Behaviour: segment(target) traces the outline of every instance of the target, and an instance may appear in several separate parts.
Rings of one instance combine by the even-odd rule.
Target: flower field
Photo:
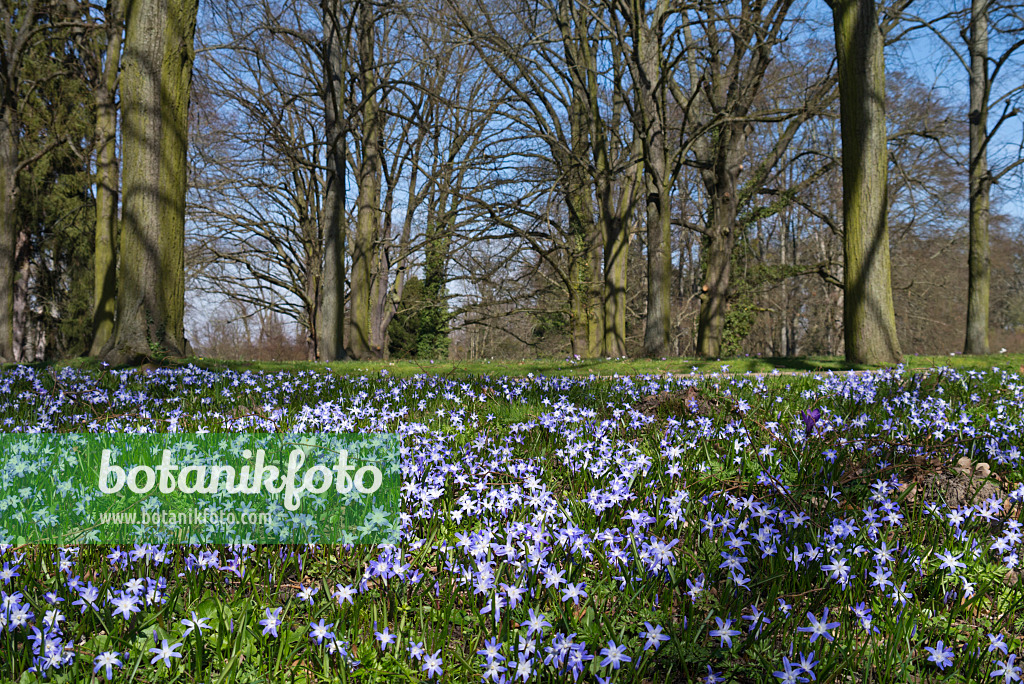
[[[16,682],[567,682],[1020,682],[1024,652],[1024,585],[1017,576],[1022,541],[1024,377],[1007,369],[912,372],[901,369],[853,374],[558,377],[337,375],[318,371],[280,372],[212,371],[189,367],[142,372],[18,369],[0,374],[0,420],[3,432],[180,432],[395,433],[401,438],[402,506],[399,543],[376,546],[110,546],[48,547],[0,545],[0,680]],[[53,467],[59,453],[27,460],[0,455],[0,516],[31,514],[34,494],[18,485],[21,474]]]

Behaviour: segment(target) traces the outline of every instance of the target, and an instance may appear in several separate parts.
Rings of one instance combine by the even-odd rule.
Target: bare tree
[[[346,86],[349,52],[354,12],[343,13],[341,0],[321,0],[321,13],[323,29],[322,58],[324,69],[323,97],[326,143],[325,192],[323,206],[324,261],[321,288],[309,318],[317,333],[312,337],[317,347],[312,353],[313,358],[331,361],[345,358],[344,335],[345,324],[344,315],[345,289],[344,266],[347,225],[346,204],[347,193],[346,170],[349,114],[348,91]]]
[[[759,218],[780,209],[799,187],[771,188],[766,184],[805,122],[822,112],[834,96],[833,75],[827,68],[817,81],[804,85],[800,98],[771,104],[757,101],[777,46],[789,37],[793,22],[788,19],[793,0],[779,0],[769,3],[742,1],[738,13],[724,15],[716,2],[702,4],[695,12],[706,52],[698,65],[698,48],[689,29],[685,32],[692,49],[686,54],[691,92],[677,95],[680,107],[697,98],[692,116],[707,132],[694,135],[690,163],[698,169],[707,198],[706,221],[690,227],[703,235],[702,260],[704,269],[697,339],[697,353],[708,358],[721,355],[731,284],[734,250],[745,226],[738,219],[742,210],[754,211]],[[772,145],[751,162],[747,148],[748,140],[758,123],[784,123]],[[773,193],[777,199],[767,207],[756,207],[757,199]],[[747,169],[747,181],[741,184],[740,176]],[[813,179],[814,173],[800,180],[806,183]]]
[[[1020,111],[1013,106],[1024,90],[1024,83],[1012,85],[993,102],[993,84],[1005,67],[1010,66],[1014,54],[1024,46],[1024,39],[1019,38],[1023,17],[1014,15],[1011,7],[1002,7],[995,0],[972,0],[966,36],[969,61],[969,144],[969,214],[968,299],[964,354],[989,354],[989,301],[991,278],[989,229],[992,185],[1024,162],[1024,156],[994,171],[989,168],[989,152],[994,136],[1004,124]],[[989,22],[992,14],[1001,10],[1005,12],[1004,20],[1014,25],[1018,36],[997,56],[989,57]],[[992,107],[1004,106],[994,123],[990,125],[989,118]]]

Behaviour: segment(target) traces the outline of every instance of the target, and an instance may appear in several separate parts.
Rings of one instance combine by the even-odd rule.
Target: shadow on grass
[[[141,372],[192,365],[206,370],[217,371],[297,372],[301,371],[328,372],[343,375],[377,375],[383,373],[403,377],[421,374],[441,375],[454,377],[480,375],[525,376],[533,375],[578,377],[653,374],[730,373],[813,372],[869,370],[883,367],[848,363],[841,357],[808,356],[804,357],[739,357],[716,360],[706,360],[690,358],[653,359],[600,359],[573,361],[549,359],[447,361],[401,360],[347,361],[324,363],[305,361],[251,361],[212,359],[200,357],[161,360],[136,366],[109,366],[92,357],[24,364],[38,371],[50,371],[68,367],[88,371],[137,369]],[[944,367],[963,369],[986,369],[996,367],[1015,371],[1024,368],[1024,354],[998,354],[983,356],[958,356],[907,356],[903,365],[910,369],[926,369]],[[0,369],[9,370],[17,364],[3,364]]]

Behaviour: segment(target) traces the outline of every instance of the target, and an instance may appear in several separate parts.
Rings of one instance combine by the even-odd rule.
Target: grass
[[[732,373],[764,373],[776,370],[788,372],[817,372],[879,369],[884,367],[847,363],[842,357],[807,356],[803,357],[739,357],[717,360],[689,358],[676,358],[661,360],[639,359],[602,359],[569,361],[554,359],[443,361],[416,360],[362,361],[333,362],[326,364],[304,361],[267,361],[261,362],[222,360],[197,357],[167,361],[165,366],[178,367],[190,364],[210,371],[322,371],[326,368],[341,375],[364,375],[377,374],[384,370],[398,377],[426,374],[456,377],[471,375],[503,375],[516,376],[537,375],[583,377],[593,374],[601,376],[674,373],[681,374],[719,372],[725,370]],[[995,354],[983,356],[968,356],[958,354],[945,356],[932,355],[906,356],[904,366],[909,369],[928,369],[942,367],[962,369],[985,369],[993,367],[1018,368],[1024,365],[1024,354]],[[84,357],[52,363],[41,363],[33,366],[40,369],[68,367],[85,370],[99,370],[102,366],[96,358]]]
[[[986,635],[998,636],[1009,654],[1024,654],[1024,585],[1016,583],[1024,500],[1021,356],[909,358],[908,369],[856,375],[744,376],[745,371],[843,370],[837,359],[729,360],[699,369],[731,372],[689,376],[691,361],[563,363],[434,364],[435,374],[406,362],[323,366],[294,364],[161,368],[152,373],[98,372],[89,365],[8,369],[0,375],[0,419],[6,432],[168,431],[199,432],[398,432],[406,443],[403,539],[394,548],[322,546],[174,547],[163,557],[98,546],[1,548],[0,599],[8,625],[0,634],[0,674],[18,682],[47,681],[105,681],[93,659],[115,651],[114,682],[455,682],[486,681],[589,682],[771,682],[814,675],[818,682],[979,682],[1012,662]],[[6,453],[0,461],[0,510],[6,520],[33,515],[40,503],[19,487],[19,465]],[[987,466],[997,497],[964,503],[941,485],[965,476],[955,468],[962,457]],[[125,618],[110,601],[137,587],[139,611]],[[49,632],[53,652],[75,656],[47,668],[44,634]],[[30,461],[36,472],[58,471],[59,455]],[[165,638],[178,656],[150,663]],[[94,606],[81,604],[87,582],[99,589]],[[276,614],[282,622],[272,634],[260,621]],[[50,609],[63,613],[56,629],[44,619]],[[185,636],[185,619],[208,626]],[[436,652],[443,674],[426,666]],[[320,620],[332,637],[316,639]]]

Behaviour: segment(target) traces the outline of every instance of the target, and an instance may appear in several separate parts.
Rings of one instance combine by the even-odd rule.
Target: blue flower
[[[662,642],[670,640],[669,636],[663,633],[663,629],[660,625],[656,626],[652,626],[650,622],[644,622],[645,629],[640,631],[639,636],[646,640],[643,650],[646,651],[653,647],[657,651]]]
[[[726,646],[732,649],[732,637],[741,634],[741,631],[730,628],[734,621],[730,619],[723,620],[718,617],[714,617],[718,626],[717,629],[708,631],[710,636],[720,638],[720,647]]]
[[[930,653],[928,660],[936,664],[939,669],[943,670],[952,664],[954,658],[954,654],[952,650],[944,646],[943,640],[938,640],[936,647],[930,647],[926,646],[924,649]]]
[[[442,658],[440,657],[441,651],[439,649],[431,655],[426,656],[423,661],[421,671],[426,672],[428,679],[432,679],[435,675],[439,676],[443,674],[442,664],[443,666]]]
[[[309,636],[311,639],[315,639],[319,646],[325,638],[329,639],[333,636],[330,630],[334,627],[334,623],[325,624],[325,620],[321,618],[318,623],[310,623],[310,629]]]
[[[123,667],[123,663],[119,658],[120,654],[115,651],[107,651],[99,654],[94,660],[95,665],[93,670],[93,674],[97,674],[101,669],[105,668],[105,676],[108,681],[112,679],[113,674],[112,669],[114,665],[119,668]]]
[[[807,617],[810,622],[810,626],[806,627],[798,627],[797,631],[810,633],[811,637],[810,642],[813,643],[819,637],[824,637],[829,641],[833,641],[834,637],[830,634],[830,630],[841,625],[837,622],[827,623],[829,608],[825,607],[822,619],[819,621],[812,613],[808,612]]]
[[[783,658],[783,670],[773,672],[773,675],[780,680],[782,684],[795,684],[808,681],[807,678],[799,676],[801,670],[798,665],[795,670],[792,664],[785,655]]]
[[[623,644],[617,646],[613,640],[609,640],[607,647],[601,649],[599,654],[607,657],[599,663],[601,667],[606,667],[610,665],[617,670],[623,662],[631,662],[631,658],[625,655],[626,646]]]
[[[162,659],[166,667],[170,668],[170,657],[182,658],[182,655],[175,650],[183,645],[179,642],[168,647],[168,640],[163,638],[161,647],[154,648],[150,648],[148,652],[156,654],[151,660],[151,664],[155,664]]]
[[[272,612],[270,608],[265,608],[265,618],[259,621],[259,623],[263,628],[262,634],[264,635],[271,634],[274,638],[278,637],[277,629],[282,623],[282,622],[279,616],[283,608],[279,607]]]
[[[1000,668],[990,673],[990,677],[995,678],[1000,676],[1004,678],[1004,684],[1011,684],[1011,682],[1020,680],[1021,668],[1014,665],[1016,655],[1011,653],[1006,661],[997,661]]]

